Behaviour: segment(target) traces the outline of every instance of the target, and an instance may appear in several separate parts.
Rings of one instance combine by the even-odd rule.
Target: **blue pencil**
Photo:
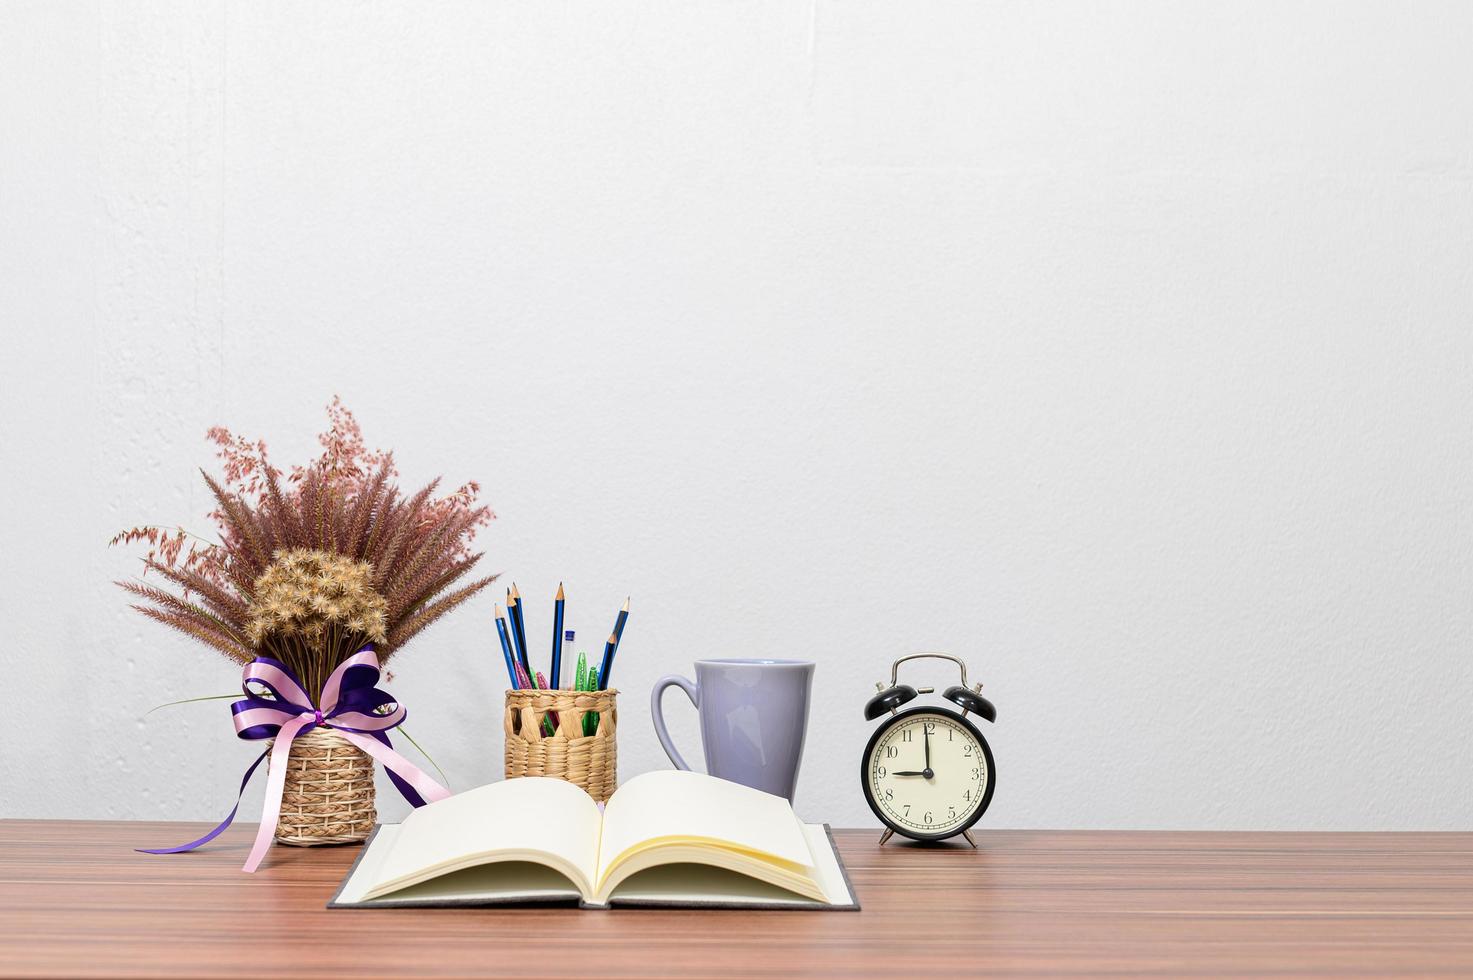
[[[506,588],[506,617],[508,621],[508,630],[514,659],[519,660],[518,652],[516,644],[516,640],[513,610],[516,604],[510,588]]]
[[[561,651],[563,640],[563,631],[565,596],[561,582],[555,600],[555,607],[552,640],[551,660],[549,677],[550,687],[554,689],[559,688]]]
[[[508,613],[517,656],[523,670],[528,672],[530,677],[530,666],[526,638],[523,611],[520,596],[514,582],[508,598]]]
[[[616,646],[621,639],[629,613],[629,597],[626,597],[626,602],[622,607],[616,619],[616,623],[614,627],[614,633]]]
[[[614,659],[628,615],[629,607],[629,597],[625,602],[618,615],[614,629],[607,642],[599,671],[599,689],[605,689],[608,683]]]
[[[517,687],[516,666],[509,639],[506,621],[503,617],[501,607],[496,605],[496,620],[501,646],[503,651],[512,689]]]

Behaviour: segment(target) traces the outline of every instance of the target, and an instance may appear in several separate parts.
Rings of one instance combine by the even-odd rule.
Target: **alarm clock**
[[[976,843],[969,831],[990,805],[995,786],[995,766],[988,742],[967,716],[975,715],[995,723],[996,707],[980,695],[981,683],[968,687],[966,667],[960,659],[943,653],[917,653],[895,660],[889,687],[877,682],[877,691],[863,709],[866,720],[885,719],[869,740],[861,760],[861,787],[867,803],[886,828],[879,841],[882,846],[895,832],[919,841],[938,841],[961,834],[975,849]],[[898,669],[903,662],[925,658],[949,661],[960,667],[961,684],[948,687],[940,696],[961,708],[922,706],[899,710],[919,695],[934,693],[934,687],[917,688],[898,683]]]

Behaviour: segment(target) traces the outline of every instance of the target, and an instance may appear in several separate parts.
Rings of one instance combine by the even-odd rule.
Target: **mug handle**
[[[665,725],[662,708],[662,694],[669,686],[678,686],[685,691],[694,706],[699,710],[699,688],[695,683],[682,676],[673,674],[662,677],[655,683],[651,696],[651,713],[657,736],[665,752],[677,769],[690,771],[690,768],[673,744]]]

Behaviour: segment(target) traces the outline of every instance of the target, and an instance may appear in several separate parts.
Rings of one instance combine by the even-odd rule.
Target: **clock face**
[[[990,752],[976,730],[966,721],[951,712],[921,707],[892,717],[872,738],[865,754],[863,776],[866,795],[876,815],[898,832],[921,840],[951,837],[975,822],[990,801],[994,778]]]

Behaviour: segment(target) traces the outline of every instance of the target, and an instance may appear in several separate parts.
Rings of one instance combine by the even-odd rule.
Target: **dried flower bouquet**
[[[149,525],[121,532],[112,543],[149,542],[143,573],[155,572],[175,591],[139,579],[116,583],[141,600],[134,608],[243,664],[244,696],[231,705],[238,737],[269,742],[269,769],[280,777],[269,781],[260,827],[244,870],[256,870],[273,840],[302,845],[362,841],[375,825],[373,759],[382,762],[399,791],[415,806],[450,793],[393,750],[387,733],[403,721],[405,710],[377,686],[379,666],[425,628],[487,586],[493,578],[461,582],[482,556],[470,549],[477,530],[493,519],[474,482],[436,498],[437,480],[408,497],[400,493],[392,453],[366,450],[354,416],[335,398],[328,407],[329,431],[319,436],[321,457],[286,474],[270,462],[264,441],[249,442],[219,427],[208,432],[224,465],[223,481],[203,474],[217,504],[211,515],[219,541]],[[234,809],[218,827],[196,841],[151,853],[178,853],[206,844],[232,823]],[[247,770],[242,790],[258,764]]]
[[[318,459],[285,473],[270,463],[264,441],[249,442],[219,427],[207,433],[224,465],[223,482],[204,474],[217,506],[209,515],[218,530],[218,543],[185,531],[145,525],[118,534],[112,543],[149,542],[144,575],[152,571],[177,588],[174,592],[137,579],[116,583],[142,600],[135,609],[244,664],[263,653],[289,666],[315,699],[333,669],[371,641],[384,662],[418,633],[492,582],[494,576],[457,586],[483,556],[470,550],[476,532],[494,517],[489,508],[478,503],[479,487],[474,481],[445,496],[435,497],[438,480],[407,497],[400,492],[392,453],[365,449],[359,424],[336,397],[328,407],[330,429],[318,437],[324,451]]]

